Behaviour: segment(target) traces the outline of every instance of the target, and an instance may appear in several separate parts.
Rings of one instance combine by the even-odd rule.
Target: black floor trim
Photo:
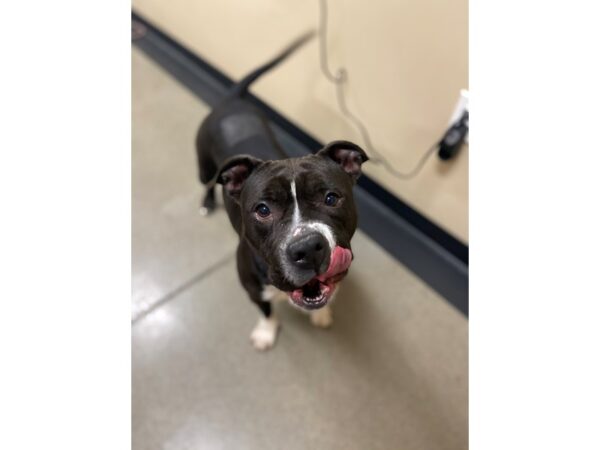
[[[359,180],[356,198],[360,218],[359,227],[392,255],[420,277],[458,309],[468,316],[468,247],[405,203],[369,177],[363,175]],[[158,29],[134,11],[132,19],[144,25],[146,32],[142,37],[135,40],[134,44],[161,66],[175,78],[211,106],[215,105],[233,84],[231,79]],[[277,137],[290,154],[299,156],[314,152],[322,147],[321,143],[289,121],[255,96],[249,95],[248,99],[261,108],[272,122]]]

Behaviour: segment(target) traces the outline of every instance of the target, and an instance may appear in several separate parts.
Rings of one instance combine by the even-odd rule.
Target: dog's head
[[[225,194],[239,204],[241,215],[241,236],[267,264],[269,282],[286,293],[294,304],[305,309],[317,309],[327,304],[340,280],[345,276],[352,260],[350,241],[356,229],[357,218],[352,189],[361,172],[361,165],[369,159],[366,154],[358,145],[345,141],[334,141],[315,154],[304,157],[272,161],[262,161],[246,155],[237,156],[227,161],[221,168],[217,176],[217,182],[223,185]]]

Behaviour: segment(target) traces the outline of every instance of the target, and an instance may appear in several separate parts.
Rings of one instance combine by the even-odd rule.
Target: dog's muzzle
[[[336,246],[331,253],[329,260],[329,264],[326,271],[314,277],[302,286],[288,293],[289,298],[295,305],[305,309],[317,309],[325,306],[335,291],[337,284],[346,274],[351,264],[353,256],[351,250],[338,246]],[[328,249],[327,243],[325,241],[325,248]]]

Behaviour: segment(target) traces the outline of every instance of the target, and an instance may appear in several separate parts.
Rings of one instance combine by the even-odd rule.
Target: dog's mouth
[[[290,299],[294,304],[302,308],[311,310],[320,308],[326,305],[331,298],[336,288],[339,281],[344,278],[352,261],[352,251],[337,245],[331,253],[329,266],[326,272],[315,277],[302,286],[292,291],[287,292]]]
[[[288,292],[288,296],[295,305],[305,309],[311,310],[320,308],[326,305],[331,298],[337,286],[337,284],[345,275],[348,272],[346,271],[333,278],[328,279],[323,282],[315,278],[314,278],[300,288],[293,290],[295,291]]]

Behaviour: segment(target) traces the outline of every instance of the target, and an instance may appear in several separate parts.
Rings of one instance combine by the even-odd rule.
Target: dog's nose
[[[287,252],[288,257],[295,266],[302,269],[311,269],[318,273],[326,258],[328,246],[327,242],[321,234],[317,233],[311,233],[311,234],[299,237],[293,241],[288,245]]]

